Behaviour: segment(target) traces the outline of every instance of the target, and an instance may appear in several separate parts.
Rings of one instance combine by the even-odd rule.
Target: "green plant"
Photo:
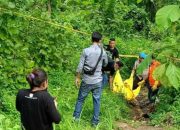
[[[55,0],[1,0],[0,3],[0,76],[0,120],[1,124],[0,129],[19,129],[20,120],[18,112],[15,109],[15,97],[18,89],[25,88],[29,88],[26,82],[25,77],[33,68],[38,67],[44,68],[49,74],[49,90],[51,94],[58,97],[59,109],[63,116],[63,122],[59,125],[54,125],[56,130],[62,129],[71,130],[79,130],[83,129],[88,130],[94,129],[90,125],[90,121],[92,110],[92,104],[91,97],[87,98],[80,122],[79,124],[72,123],[72,115],[78,92],[74,85],[74,74],[83,48],[87,47],[91,43],[90,34],[93,31],[100,31],[104,37],[104,43],[107,43],[110,37],[115,37],[117,40],[117,47],[121,54],[128,54],[137,55],[142,51],[148,53],[155,52],[162,63],[161,69],[156,72],[159,80],[164,81],[163,84],[174,87],[167,91],[174,91],[169,93],[163,92],[160,97],[164,101],[157,107],[158,111],[152,114],[152,124],[157,124],[156,121],[161,124],[165,124],[164,120],[169,119],[173,119],[171,124],[176,126],[179,122],[178,111],[179,103],[179,61],[179,28],[178,13],[166,17],[166,13],[172,10],[163,9],[157,13],[162,14],[163,19],[173,21],[168,23],[168,29],[165,31],[152,23],[149,16],[151,10],[144,10],[144,7],[151,7],[147,4],[149,0],[145,1],[139,0],[140,4],[136,4],[136,1],[130,0],[123,1],[107,0],[93,0],[85,1],[63,0],[59,1]],[[120,120],[131,120],[129,108],[122,97],[111,92],[107,89],[105,89],[102,96],[101,121],[97,129],[102,130],[115,129],[114,122]],[[124,79],[128,78],[131,72],[135,59],[125,58],[121,58],[125,66],[121,69],[121,73]],[[160,0],[155,2],[157,9],[163,6],[171,3],[176,4],[177,0],[170,1],[164,1]],[[157,17],[157,23],[163,26],[162,20]],[[169,9],[178,11],[177,5],[174,9],[168,6]],[[139,31],[136,30],[143,25],[143,29]],[[163,103],[167,105],[163,111]],[[167,111],[171,117],[165,116]],[[129,18],[124,18],[128,15]]]

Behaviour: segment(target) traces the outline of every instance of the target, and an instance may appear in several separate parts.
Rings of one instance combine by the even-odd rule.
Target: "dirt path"
[[[149,126],[145,124],[144,124],[140,126],[135,128],[136,127],[133,127],[130,125],[126,123],[119,122],[117,123],[116,124],[117,127],[116,130],[163,130],[163,128],[151,126]]]
[[[149,118],[149,114],[153,112],[155,109],[155,108],[154,104],[149,104],[148,97],[147,99],[148,95],[147,97],[148,92],[146,87],[143,87],[139,95],[136,99],[138,100],[136,101],[134,101],[129,104],[131,104],[130,107],[132,111],[132,120],[134,120],[134,122],[139,122],[135,124],[139,124],[138,126],[136,125],[136,127],[124,122],[117,122],[115,123],[116,127],[116,129],[114,130],[163,130],[163,128],[151,126],[148,125],[148,121],[150,120]]]
[[[136,120],[134,121],[138,120],[143,121],[141,120],[145,121],[149,121],[149,114],[153,112],[154,110],[155,112],[155,104],[150,103],[152,104],[150,104],[148,98],[147,93],[148,95],[148,91],[146,87],[144,87],[142,88],[140,93],[136,99],[138,100],[134,101],[136,103],[131,104],[130,107],[132,111],[132,116],[133,120]]]

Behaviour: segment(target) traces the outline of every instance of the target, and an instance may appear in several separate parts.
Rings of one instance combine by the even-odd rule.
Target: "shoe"
[[[75,123],[79,123],[80,121],[80,119],[75,117],[73,117],[73,122]]]
[[[92,123],[91,126],[95,128],[96,128],[98,124]]]
[[[160,102],[159,98],[156,97],[155,104],[159,103]]]

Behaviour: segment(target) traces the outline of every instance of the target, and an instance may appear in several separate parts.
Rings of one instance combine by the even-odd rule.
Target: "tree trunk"
[[[150,0],[145,0],[144,3],[145,3],[146,11],[147,11],[151,22],[155,22],[155,18],[156,12],[157,11],[155,3]]]

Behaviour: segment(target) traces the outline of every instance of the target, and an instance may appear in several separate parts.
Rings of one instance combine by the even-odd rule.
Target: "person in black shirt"
[[[105,45],[104,47],[106,50],[106,52],[108,56],[108,62],[112,62],[116,60],[117,62],[119,59],[119,54],[118,49],[114,46],[116,46],[116,42],[114,38],[111,38],[109,42],[109,45]]]
[[[106,85],[105,77],[107,77],[105,72],[109,71],[110,72],[109,79],[110,88],[112,88],[113,76],[115,72],[114,66],[114,62],[117,61],[119,61],[119,53],[117,48],[115,47],[116,43],[115,39],[113,38],[111,38],[109,42],[109,45],[104,45],[104,47],[106,51],[108,58],[108,64],[107,66],[103,68],[104,75],[103,78],[104,76],[103,83],[103,87],[105,83]]]
[[[29,74],[26,78],[30,86],[30,89],[25,89],[19,90],[19,91],[16,98],[16,109],[20,112],[22,128],[24,130],[53,130],[52,122],[53,124],[53,122],[57,124],[61,121],[61,118],[59,113],[57,110],[57,103],[53,97],[48,93],[47,88],[48,84],[47,75],[45,71],[41,69],[34,69],[31,74]]]

